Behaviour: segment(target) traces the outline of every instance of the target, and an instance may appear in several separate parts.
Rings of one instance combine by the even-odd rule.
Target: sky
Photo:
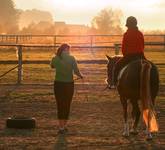
[[[125,20],[128,16],[134,16],[137,18],[139,27],[144,30],[165,30],[165,0],[14,0],[15,3],[17,8],[25,10],[28,9],[38,9],[43,10],[50,11],[55,21],[65,21],[66,23],[75,24],[81,24],[90,25],[90,23],[93,17],[97,15],[102,9],[107,8],[117,9],[121,9],[123,13],[122,20],[122,24],[124,28]]]

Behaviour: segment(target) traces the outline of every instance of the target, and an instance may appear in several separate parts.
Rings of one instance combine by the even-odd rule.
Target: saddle
[[[138,60],[131,61],[122,68],[119,72],[117,78],[117,84],[118,82],[121,78],[123,74],[126,69],[130,64],[135,62],[141,59],[136,59]],[[145,60],[145,59],[144,58],[144,60]],[[146,59],[146,61],[147,61],[147,60]]]

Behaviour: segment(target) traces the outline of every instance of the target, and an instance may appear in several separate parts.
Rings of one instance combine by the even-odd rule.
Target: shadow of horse
[[[67,139],[66,138],[66,134],[60,134],[57,136],[57,140],[55,144],[53,149],[56,150],[68,150]]]

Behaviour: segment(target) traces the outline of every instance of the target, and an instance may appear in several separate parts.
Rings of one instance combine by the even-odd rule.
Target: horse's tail
[[[158,124],[156,119],[155,110],[154,112],[154,107],[151,97],[151,89],[150,82],[151,70],[152,66],[151,65],[148,61],[144,60],[141,61],[142,63],[141,69],[140,86],[141,84],[140,89],[141,99],[142,103],[143,119],[146,125],[150,132],[157,132],[158,130]]]

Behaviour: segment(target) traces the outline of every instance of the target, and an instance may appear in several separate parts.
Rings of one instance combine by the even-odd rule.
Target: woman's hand
[[[84,78],[82,75],[78,76],[82,79]]]

